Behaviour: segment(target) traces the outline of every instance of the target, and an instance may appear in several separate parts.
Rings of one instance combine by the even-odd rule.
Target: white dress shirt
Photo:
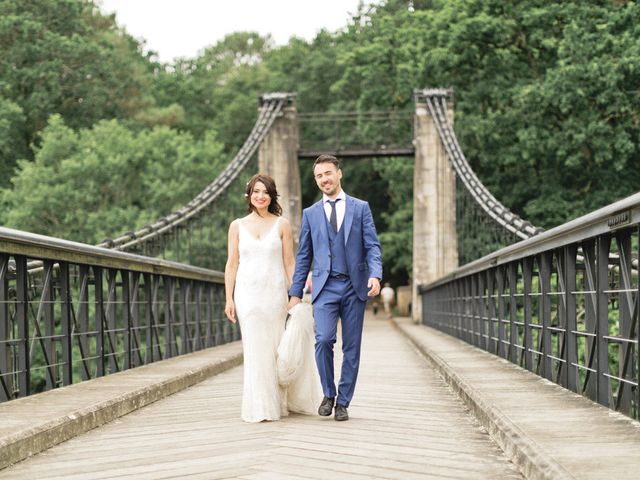
[[[337,228],[339,232],[345,216],[346,206],[346,195],[344,191],[341,191],[334,200],[339,199],[341,200],[335,203],[336,212]],[[325,194],[323,194],[323,204],[327,220],[330,221],[330,217],[332,208],[328,201],[331,199]]]

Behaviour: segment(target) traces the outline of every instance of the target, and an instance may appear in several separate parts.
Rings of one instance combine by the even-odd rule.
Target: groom
[[[312,289],[315,323],[315,356],[324,394],[324,398],[318,410],[320,416],[331,416],[335,402],[335,420],[341,421],[348,420],[347,408],[353,396],[358,372],[365,306],[367,298],[379,295],[382,275],[381,251],[372,216],[368,203],[345,194],[341,187],[342,172],[337,158],[330,155],[320,155],[313,164],[314,178],[324,197],[318,202],[304,210],[296,260],[296,267],[290,291],[289,309],[301,301],[305,282],[313,260]],[[340,381],[336,403],[336,388],[334,380],[334,357],[333,346],[336,341],[337,319],[341,318],[343,359]]]

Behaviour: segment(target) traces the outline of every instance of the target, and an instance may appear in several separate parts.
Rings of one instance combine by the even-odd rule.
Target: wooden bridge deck
[[[367,320],[360,377],[348,422],[335,422],[333,418],[293,415],[278,422],[246,424],[239,419],[242,367],[235,367],[182,391],[0,471],[0,479],[93,479],[116,478],[154,479],[187,478],[298,479],[321,478],[357,479],[374,478],[403,479],[415,478],[482,479],[522,478],[517,469],[468,413],[459,399],[403,335],[386,320],[369,316]]]

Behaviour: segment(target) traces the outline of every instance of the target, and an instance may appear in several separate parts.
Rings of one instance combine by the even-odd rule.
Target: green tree
[[[299,112],[351,112],[353,121],[312,125],[319,140],[328,148],[346,142],[406,144],[411,134],[409,121],[397,128],[370,122],[366,112],[373,110],[412,112],[415,87],[454,87],[455,130],[469,162],[494,195],[517,214],[547,228],[638,190],[640,174],[637,168],[639,135],[640,7],[637,3],[593,0],[503,2],[499,0],[388,0],[361,6],[344,30],[333,33],[323,30],[310,42],[294,38],[285,46],[275,48],[270,38],[250,32],[238,32],[203,50],[197,58],[164,65],[140,55],[140,45],[115,25],[114,19],[100,15],[92,2],[31,0],[19,3],[0,0],[0,46],[6,54],[0,61],[0,160],[10,169],[14,158],[30,158],[28,147],[35,144],[37,168],[23,163],[14,179],[16,193],[3,196],[10,221],[58,232],[61,225],[83,224],[79,212],[60,218],[67,204],[56,203],[67,182],[77,188],[82,167],[95,174],[94,190],[114,205],[113,219],[106,218],[106,205],[88,202],[68,191],[71,202],[101,218],[70,231],[77,238],[98,238],[166,213],[199,189],[183,188],[163,154],[185,162],[179,167],[207,183],[215,176],[190,171],[189,138],[196,158],[205,150],[226,164],[244,141],[256,117],[257,95],[267,91],[296,91]],[[371,202],[383,246],[387,274],[408,276],[411,262],[411,163],[405,159],[373,160],[343,161],[346,190]],[[303,198],[307,205],[318,196],[306,162],[301,163]],[[37,136],[52,112],[59,112],[64,120],[53,120],[42,137]],[[121,182],[126,192],[106,187],[112,177]],[[311,134],[311,124],[300,124],[302,142]],[[119,118],[118,123],[97,122],[105,118]],[[218,223],[224,223],[225,212],[217,212]]]
[[[129,229],[133,230],[174,210],[186,203],[204,188],[224,166],[227,160],[222,154],[222,146],[212,134],[200,141],[195,141],[191,135],[160,126],[139,132],[134,132],[115,120],[99,122],[93,129],[83,129],[77,132],[65,125],[60,116],[53,116],[42,134],[41,146],[37,149],[34,161],[20,160],[18,172],[12,180],[14,188],[3,192],[3,202],[7,210],[6,224],[11,227],[88,243],[95,243]]]
[[[0,176],[0,188],[7,187],[9,183],[10,176],[15,165],[15,158],[23,158],[28,156],[28,150],[21,137],[24,127],[25,117],[22,109],[15,103],[7,99],[0,97],[0,172],[5,172],[5,174]]]
[[[234,152],[241,145],[252,126],[257,108],[257,95],[263,92],[265,82],[262,63],[264,54],[271,48],[272,42],[269,37],[262,37],[254,32],[238,32],[226,36],[223,40],[206,49],[195,59],[179,60],[173,65],[158,67],[150,90],[158,106],[167,107],[177,103],[184,111],[184,119],[178,126],[190,132],[198,139],[208,131],[215,130],[224,142],[228,153]]]
[[[88,127],[100,119],[129,117],[152,104],[146,94],[146,79],[149,74],[147,61],[141,54],[139,44],[115,24],[114,18],[102,16],[93,2],[72,0],[28,0],[24,1],[0,0],[0,96],[12,101],[22,109],[24,120],[20,137],[22,145],[16,152],[16,159],[32,144],[52,113],[60,113],[71,128]]]
[[[304,112],[330,111],[339,98],[332,90],[333,85],[340,79],[343,73],[344,67],[338,64],[338,57],[341,47],[339,37],[322,29],[311,42],[296,38],[292,38],[287,45],[272,50],[267,53],[264,61],[266,69],[269,73],[266,88],[273,91],[297,92],[297,110]]]
[[[550,2],[535,0],[512,3],[492,0],[413,2],[387,1],[373,9],[361,11],[337,45],[345,46],[338,55],[344,76],[331,87],[337,97],[350,98],[358,111],[410,107],[413,88],[427,86],[455,88],[455,128],[463,150],[476,172],[497,198],[519,215],[548,228],[637,191],[640,180],[638,169],[638,92],[636,88],[640,66],[638,23],[640,7],[632,2]],[[409,221],[398,225],[408,233]]]
[[[521,90],[514,103],[520,112],[529,112],[529,121],[518,128],[518,144],[526,162],[535,162],[536,182],[544,187],[538,195],[527,198],[524,207],[526,215],[548,225],[552,225],[595,209],[635,192],[640,188],[639,152],[638,147],[640,136],[640,92],[635,86],[640,85],[640,5],[629,3],[622,8],[612,8],[605,6],[576,10],[575,15],[563,30],[563,38],[557,43],[558,61],[535,86]]]

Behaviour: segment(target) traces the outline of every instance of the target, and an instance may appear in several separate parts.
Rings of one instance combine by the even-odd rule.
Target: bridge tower
[[[427,284],[440,278],[458,267],[458,256],[456,226],[456,183],[455,174],[447,155],[437,129],[436,123],[429,113],[427,103],[434,95],[447,97],[447,114],[449,121],[453,124],[453,96],[451,90],[415,90],[414,140],[415,152],[413,221],[413,269],[412,316],[415,322],[422,322],[422,304],[417,289],[420,284]]]
[[[292,93],[271,93],[260,96],[260,105],[276,97],[286,99],[286,104],[281,113],[276,119],[260,146],[258,151],[259,171],[273,177],[276,183],[284,216],[291,222],[294,244],[297,244],[302,212],[301,184],[298,159],[299,138],[298,127],[298,116],[295,102],[296,94]]]

